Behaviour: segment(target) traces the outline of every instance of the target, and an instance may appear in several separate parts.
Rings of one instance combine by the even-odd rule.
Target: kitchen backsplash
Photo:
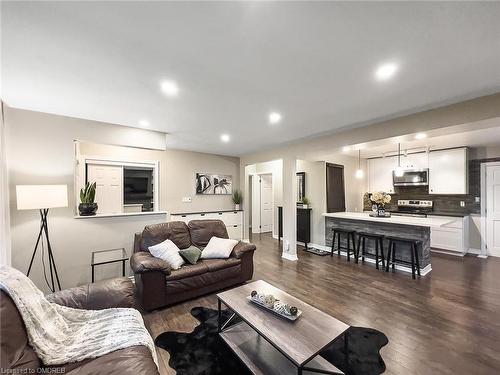
[[[460,214],[480,214],[480,201],[476,202],[476,197],[480,197],[480,164],[484,162],[500,161],[500,158],[492,158],[490,159],[482,159],[470,160],[468,165],[469,179],[469,194],[465,195],[443,195],[429,194],[427,186],[401,187],[395,187],[395,193],[391,194],[392,198],[391,203],[385,209],[392,210],[397,209],[397,200],[405,200],[413,199],[424,200],[431,200],[434,204],[433,211],[438,212]],[[369,198],[369,194],[365,193],[363,201],[364,205],[364,210],[371,210],[372,204]],[[461,201],[465,202],[465,207],[460,206]]]

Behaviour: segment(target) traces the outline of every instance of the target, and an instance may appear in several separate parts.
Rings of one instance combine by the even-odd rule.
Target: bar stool
[[[357,251],[356,257],[359,259],[360,253],[361,248],[361,258],[363,263],[365,259],[365,255],[375,256],[376,269],[379,269],[379,263],[382,262],[382,269],[385,270],[385,262],[383,246],[383,242],[384,236],[379,234],[360,232],[357,233],[358,236]],[[365,244],[367,239],[375,241],[375,254],[369,253],[366,252],[366,248]],[[380,249],[380,255],[378,254]]]
[[[416,240],[397,237],[386,237],[389,241],[389,245],[386,264],[386,272],[390,271],[389,270],[389,265],[392,264],[392,268],[394,271],[396,260],[401,263],[411,264],[412,270],[412,278],[415,279],[415,270],[420,278],[420,270],[418,254],[417,247],[422,241]],[[410,246],[411,262],[410,262],[395,258],[395,254],[397,249],[397,244],[404,244]]]
[[[339,228],[332,228],[333,234],[331,250],[331,256],[333,256],[334,249],[336,236],[337,236],[337,246],[338,254],[340,257],[341,241],[341,235],[344,234],[346,235],[347,243],[347,260],[350,261],[351,252],[353,255],[356,263],[358,263],[358,259],[356,254],[355,243],[355,236],[356,232],[355,230],[351,230]],[[352,239],[352,251],[350,247],[350,242]]]

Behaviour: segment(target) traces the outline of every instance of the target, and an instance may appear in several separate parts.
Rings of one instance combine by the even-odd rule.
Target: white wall
[[[246,192],[245,197],[249,197],[251,193],[249,175],[268,174],[272,174],[273,192],[273,200],[274,204],[273,215],[273,236],[276,237],[278,233],[278,226],[277,207],[282,205],[282,193],[283,189],[282,180],[282,160],[272,160],[274,161],[263,162],[248,166],[245,169],[245,179],[246,183],[244,189]],[[251,212],[250,199],[246,199],[244,202],[245,212],[245,226],[247,231],[251,218]],[[248,234],[245,230],[246,238],[248,238]]]
[[[346,206],[346,211],[362,211],[363,203],[363,195],[367,187],[366,173],[364,179],[359,179],[355,178],[355,172],[357,168],[357,158],[342,155],[330,156],[327,161],[311,161],[297,160],[297,172],[306,172],[306,196],[310,199],[312,208],[311,229],[311,243],[323,246],[325,245],[325,222],[322,213],[326,212],[326,162],[342,165],[344,166],[345,194]],[[366,160],[362,159],[361,167],[366,171]]]
[[[12,265],[26,272],[38,232],[39,218],[37,211],[17,211],[15,199],[15,186],[19,184],[68,184],[69,202],[74,202],[73,179],[75,158],[73,140],[84,140],[93,143],[117,144],[161,150],[165,145],[165,134],[85,120],[21,110],[6,108],[7,154],[10,188],[10,205],[12,241]],[[51,210],[49,214],[49,232],[63,289],[90,281],[90,253],[95,250],[123,247],[130,253],[133,242],[133,234],[148,224],[166,221],[165,215],[106,218],[74,219],[74,211],[72,207]],[[195,197],[194,176],[197,171],[232,174],[235,182],[235,187],[239,187],[239,159],[173,150],[157,151],[101,146],[101,152],[122,152],[136,156],[141,153],[155,153],[163,156],[166,192],[162,191],[162,206],[168,210],[202,210],[231,208],[230,197]],[[38,256],[31,278],[43,290],[47,291],[41,271],[41,264]],[[105,278],[120,275],[120,266],[101,267],[96,278]],[[180,200],[184,196],[193,196],[193,203],[183,205]]]
[[[7,162],[6,157],[6,151],[5,147],[6,143],[6,139],[5,125],[3,120],[4,110],[4,105],[2,101],[0,109],[1,109],[0,118],[0,265],[11,265],[11,248],[10,225],[9,193],[8,184]]]

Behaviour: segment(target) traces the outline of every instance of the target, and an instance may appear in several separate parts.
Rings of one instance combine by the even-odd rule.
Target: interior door
[[[117,166],[94,164],[89,164],[87,167],[87,181],[92,182],[96,182],[96,202],[98,205],[98,214],[123,213],[123,185],[122,181],[123,177],[122,166]]]
[[[486,232],[488,254],[494,256],[500,256],[500,165],[486,166],[486,200],[487,198],[486,207],[487,210],[486,215]]]
[[[261,209],[260,211],[261,203],[260,204],[261,199],[260,176],[254,174],[251,178],[252,189],[251,212],[252,220],[251,218],[252,227],[252,233],[260,233],[261,223]]]
[[[272,174],[267,174],[265,175],[261,175],[261,233],[268,232],[272,232],[273,214],[273,204],[272,181]]]
[[[327,212],[341,212],[345,211],[345,197],[344,174],[344,166],[328,163],[326,165],[326,181],[327,203]]]

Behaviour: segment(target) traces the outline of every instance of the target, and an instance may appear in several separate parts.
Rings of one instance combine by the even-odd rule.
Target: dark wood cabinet
[[[306,250],[311,237],[311,227],[310,225],[312,208],[305,208],[297,207],[297,241],[305,243]],[[283,208],[280,206],[278,206],[278,242],[280,241],[283,235]]]

